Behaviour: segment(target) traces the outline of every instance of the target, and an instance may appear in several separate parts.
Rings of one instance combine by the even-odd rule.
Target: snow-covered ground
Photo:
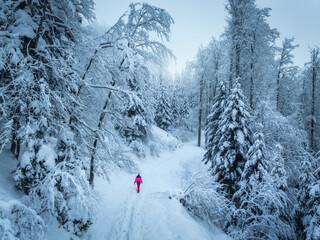
[[[118,171],[113,173],[110,177],[110,183],[100,178],[96,182],[96,189],[99,193],[98,202],[99,202],[97,220],[84,237],[88,239],[128,239],[132,240],[147,239],[212,239],[230,239],[219,230],[214,228],[210,228],[204,224],[195,221],[176,198],[168,198],[173,194],[182,191],[190,173],[200,171],[206,171],[206,169],[200,162],[204,152],[203,149],[197,147],[191,143],[186,143],[180,148],[174,151],[168,151],[160,155],[160,157],[147,157],[137,163],[142,171],[140,173],[144,182],[141,186],[141,191],[138,195],[134,181],[135,175]]]
[[[203,240],[208,239],[222,240],[226,239],[230,239],[218,229],[211,227],[206,224],[194,219],[186,210],[176,197],[169,197],[182,192],[186,183],[192,174],[208,170],[200,161],[205,151],[194,144],[196,143],[185,143],[175,150],[165,149],[158,157],[148,156],[142,159],[137,159],[137,163],[140,169],[143,182],[140,193],[136,193],[136,185],[134,185],[134,181],[136,174],[131,174],[125,171],[121,170],[114,171],[110,176],[110,181],[97,177],[95,184],[95,190],[97,194],[97,204],[96,209],[97,213],[95,223],[90,227],[89,231],[82,236],[81,239],[95,240],[114,240],[166,239],[199,239]],[[15,190],[11,172],[15,167],[17,163],[13,158],[11,154],[6,150],[0,156],[0,203],[18,200],[23,195]],[[57,223],[54,219],[52,223],[47,223],[48,227],[45,236],[49,239],[70,239],[71,235],[61,228],[59,228]],[[163,135],[162,142],[168,142],[172,143],[172,137],[165,138]],[[160,132],[161,136],[166,133]],[[77,239],[73,235],[72,239]]]

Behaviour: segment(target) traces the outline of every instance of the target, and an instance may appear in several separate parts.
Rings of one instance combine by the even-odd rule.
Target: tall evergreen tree
[[[156,107],[155,120],[157,126],[165,130],[167,130],[170,125],[171,125],[173,121],[172,116],[172,106],[169,101],[170,101],[168,94],[167,95],[163,89],[161,89],[160,92],[157,103]]]
[[[312,164],[313,160],[312,162],[313,156],[310,154],[306,154],[302,162],[300,167],[299,186],[299,190],[297,196],[297,200],[299,205],[296,208],[295,216],[296,220],[296,223],[298,231],[298,235],[300,239],[306,239],[306,232],[305,228],[307,227],[309,222],[304,220],[306,220],[305,217],[307,215],[308,211],[307,202],[308,202],[310,198],[310,194],[309,190],[311,185],[315,182],[314,170]]]
[[[307,194],[308,198],[306,198],[305,215],[303,219],[305,238],[308,240],[320,239],[320,168],[318,168],[315,172],[315,181],[308,186],[307,190]]]
[[[246,99],[243,94],[239,81],[237,79],[226,102],[226,106],[219,120],[217,132],[218,151],[216,152],[211,165],[211,171],[216,181],[225,185],[227,196],[231,199],[240,186],[239,185],[246,161],[247,161],[247,153],[252,140],[252,135],[250,123],[251,119],[250,110],[246,102]]]
[[[287,173],[285,169],[284,160],[282,156],[282,147],[279,145],[277,145],[276,148],[277,152],[276,152],[272,162],[273,163],[273,167],[271,171],[271,175],[275,185],[278,189],[280,189],[284,191],[287,191],[288,189],[287,178]]]
[[[208,123],[206,129],[207,139],[208,137],[207,143],[207,147],[206,145],[207,151],[203,160],[206,165],[209,161],[212,163],[215,154],[218,150],[218,142],[220,138],[217,134],[218,134],[219,121],[221,120],[221,115],[225,109],[227,96],[227,89],[224,81],[220,81],[219,84],[218,88],[218,92],[214,99],[214,103],[212,107],[212,112],[208,117]]]
[[[254,142],[248,152],[248,160],[245,164],[240,183],[240,189],[234,194],[233,201],[237,208],[233,217],[233,222],[228,230],[232,235],[238,239],[295,239],[294,226],[290,213],[290,209],[288,206],[288,196],[280,189],[274,185],[274,180],[268,172],[269,168],[265,154],[265,147],[263,134],[259,133],[254,135]]]
[[[262,182],[267,180],[267,170],[268,168],[265,157],[265,147],[263,134],[259,133],[254,135],[254,141],[252,146],[250,146],[248,153],[248,160],[245,164],[245,166],[242,174],[241,181],[246,181],[251,187],[255,186],[250,182],[254,176],[255,179],[256,177],[256,181]]]

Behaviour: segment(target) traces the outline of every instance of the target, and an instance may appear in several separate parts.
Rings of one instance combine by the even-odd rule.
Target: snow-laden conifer
[[[68,231],[79,236],[88,229],[94,220],[93,203],[94,199],[92,190],[87,179],[86,173],[84,169],[83,162],[80,158],[79,151],[71,131],[61,130],[55,147],[57,150],[57,154],[54,159],[57,164],[52,167],[51,171],[47,173],[41,181],[30,189],[29,194],[31,201],[34,205],[36,210],[45,218],[49,216],[55,217],[61,226]]]
[[[294,232],[295,230],[289,207],[290,203],[287,195],[282,189],[277,187],[274,183],[275,181],[268,171],[269,167],[265,154],[265,147],[263,134],[259,133],[254,135],[253,141],[254,141],[248,152],[248,160],[245,164],[244,170],[241,177],[240,188],[233,196],[233,201],[236,206],[236,210],[233,214],[233,221],[228,229],[231,235],[239,239],[253,239],[257,238],[262,239],[296,239]]]
[[[211,166],[212,173],[216,181],[225,185],[226,191],[229,198],[232,198],[233,194],[239,189],[239,184],[247,158],[248,148],[250,147],[252,135],[250,125],[251,117],[249,107],[247,106],[246,99],[243,94],[240,85],[237,79],[234,85],[228,98],[227,97],[225,108],[219,119],[218,127],[216,135],[220,139],[214,140],[217,144],[217,150],[215,153]]]
[[[210,115],[208,115],[207,120],[208,118],[208,123],[206,128],[207,140],[207,151],[204,157],[203,161],[204,161],[206,165],[209,161],[212,162],[215,154],[218,150],[218,142],[220,138],[219,134],[218,136],[219,121],[221,121],[221,115],[223,112],[226,106],[227,90],[224,81],[220,81],[219,84],[218,88],[218,92],[214,99],[214,103],[212,107],[212,111]]]
[[[172,107],[169,101],[170,101],[168,94],[166,94],[164,90],[162,90],[159,95],[158,100],[156,105],[155,114],[155,121],[157,124],[157,126],[165,130],[169,129],[168,128],[172,123]]]
[[[310,183],[306,190],[308,191],[304,194],[306,195],[304,200],[305,200],[304,216],[302,222],[302,223],[304,227],[304,236],[307,240],[320,239],[320,184],[320,169],[319,168],[315,171],[314,175],[315,179],[312,183]]]
[[[276,152],[272,162],[273,166],[271,171],[271,175],[274,182],[274,185],[279,189],[286,191],[288,190],[287,177],[287,172],[285,169],[284,160],[282,156],[282,147],[279,145],[277,145],[276,148],[277,152]]]
[[[30,239],[44,239],[45,227],[45,223],[43,219],[32,209],[19,201],[15,200],[6,201],[0,200],[0,238],[7,240]]]
[[[78,156],[77,141],[83,138],[80,121],[82,123],[83,106],[77,97],[77,93],[82,83],[77,61],[75,57],[74,47],[82,36],[83,22],[93,20],[93,0],[69,1],[12,1],[1,2],[1,21],[5,20],[5,24],[0,24],[1,37],[0,71],[1,77],[0,93],[2,104],[0,121],[11,123],[11,131],[0,139],[11,139],[11,150],[18,160],[18,165],[13,174],[18,188],[22,189],[30,198],[30,206],[37,209],[38,214],[42,216],[47,212],[56,217],[66,215],[58,222],[69,231],[80,235],[91,220],[88,214],[90,189],[86,187],[87,179],[82,162]],[[68,132],[73,136],[64,141],[60,141],[60,134],[63,130]],[[61,142],[65,145],[64,154],[70,155],[70,158],[61,156]],[[46,202],[51,202],[54,207],[44,206]]]

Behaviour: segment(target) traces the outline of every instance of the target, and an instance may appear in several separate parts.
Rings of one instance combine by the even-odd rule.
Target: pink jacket
[[[135,179],[135,182],[133,183],[142,183],[142,178],[137,176]]]

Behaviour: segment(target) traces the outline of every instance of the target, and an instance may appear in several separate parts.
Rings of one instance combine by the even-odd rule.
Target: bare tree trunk
[[[279,105],[280,90],[280,82],[281,68],[281,64],[280,64],[277,76],[277,88],[276,103],[276,110],[279,111],[279,107],[280,103]]]
[[[98,137],[96,134],[93,144],[93,149],[90,162],[90,172],[89,182],[93,187],[94,179],[94,164],[96,152],[98,141]],[[102,126],[106,113],[105,111],[108,105],[110,97],[111,97],[111,91],[110,91],[106,99],[99,119],[98,126],[97,130],[100,131],[102,127]],[[115,81],[113,81],[111,85],[113,86],[115,85]]]
[[[256,35],[254,31],[253,33],[251,47],[251,54],[250,71],[250,87],[249,102],[251,109],[253,109],[253,105],[254,89],[254,56],[254,52],[256,44]]]
[[[94,163],[96,151],[96,149],[98,142],[98,135],[96,135],[93,144],[93,149],[90,162],[90,172],[89,182],[93,187],[94,179]],[[98,124],[98,129],[96,130],[100,131],[102,127],[102,124],[104,120],[106,112],[105,111],[106,107],[107,108],[111,95],[111,91],[110,91],[105,101],[105,103],[101,114],[100,115],[99,121]],[[119,66],[120,69],[125,61],[125,57],[121,62]],[[89,69],[93,60],[91,61],[90,59],[90,62],[86,71],[86,73]],[[115,86],[115,81],[114,78],[111,84],[112,87]],[[85,77],[84,75],[83,80]]]
[[[313,49],[312,52],[312,87],[311,112],[311,120],[310,139],[310,146],[312,150],[315,150],[314,138],[314,134],[315,116],[315,87],[317,75],[316,68],[316,64],[319,52],[319,50],[317,49]]]
[[[229,75],[229,91],[232,87],[233,79],[233,60],[234,56],[233,52],[233,48],[232,47],[230,54],[230,60]]]
[[[254,88],[254,76],[253,78],[254,70],[254,47],[255,46],[251,45],[251,55],[250,72],[250,86],[249,103],[252,110],[253,108],[253,104]],[[254,39],[255,41],[255,36]]]
[[[89,72],[91,66],[98,52],[98,49],[96,49],[91,59],[90,59],[86,69],[83,75],[81,80],[84,81],[88,72]],[[77,98],[80,94],[80,92],[82,88],[85,85],[84,84],[80,85],[80,86],[77,92]]]
[[[213,105],[213,100],[216,95],[217,88],[219,79],[218,78],[219,62],[220,61],[216,60],[215,69],[215,83],[213,91],[213,96],[211,100],[212,100],[211,102]]]
[[[201,144],[201,135],[202,119],[202,104],[203,98],[202,100],[203,96],[203,75],[200,79],[200,83],[199,100],[199,107],[198,124],[198,144],[199,148]]]
[[[206,89],[207,87],[206,96],[206,110],[205,117],[206,115],[205,121],[205,125],[204,129],[207,129],[208,121],[208,115],[210,114],[211,110],[211,98],[212,94],[213,82],[211,81],[207,81],[207,85]],[[208,139],[208,135],[206,130],[205,132],[205,146],[207,146]]]
[[[235,67],[236,79],[240,77],[240,47],[238,43],[235,46],[235,55],[236,53],[235,60]]]
[[[17,159],[19,158],[20,150],[20,140],[17,134],[18,130],[19,132],[20,126],[19,119],[16,117],[14,117],[13,120],[13,126],[12,135],[11,146],[10,148],[11,152],[16,158]],[[19,115],[19,112],[16,112],[16,115]]]
[[[254,88],[254,84],[253,73],[251,73],[250,80],[250,92],[249,101],[251,109],[253,109],[253,102]],[[253,72],[253,62],[252,64],[251,62],[250,67],[251,72]]]

